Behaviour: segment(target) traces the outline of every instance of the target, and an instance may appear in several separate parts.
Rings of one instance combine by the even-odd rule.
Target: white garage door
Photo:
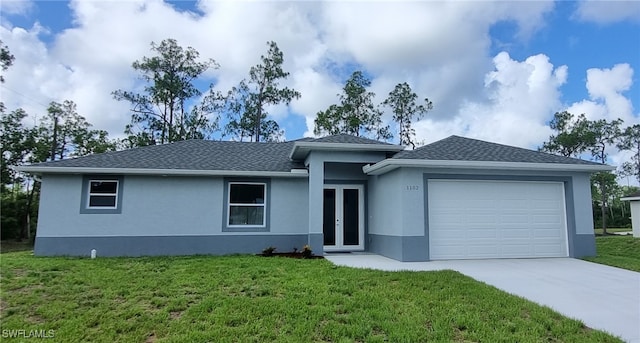
[[[429,247],[430,259],[517,258],[540,257],[568,257],[564,189],[563,184],[558,182],[480,181],[458,180],[429,180],[428,185]]]

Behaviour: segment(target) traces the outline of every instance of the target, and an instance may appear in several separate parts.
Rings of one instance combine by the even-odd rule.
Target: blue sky
[[[627,125],[638,123],[640,103],[640,2],[564,1],[504,2],[438,2],[432,1],[376,2],[203,2],[147,0],[129,1],[4,1],[0,4],[0,37],[16,57],[15,65],[4,73],[7,82],[2,86],[2,99],[10,110],[22,106],[34,117],[42,114],[48,102],[69,99],[78,103],[79,111],[97,127],[108,130],[112,136],[120,136],[129,116],[127,105],[113,100],[110,94],[114,89],[135,89],[139,84],[130,66],[133,61],[149,54],[149,42],[173,37],[181,44],[195,47],[204,57],[216,59],[222,67],[208,74],[204,84],[214,80],[218,90],[226,90],[243,78],[266,50],[266,41],[275,40],[285,54],[285,68],[292,74],[286,84],[301,91],[303,96],[288,108],[282,106],[268,109],[284,129],[288,140],[311,134],[314,115],[338,100],[336,95],[350,72],[360,68],[373,78],[372,89],[380,103],[396,83],[407,81],[421,97],[427,97],[434,102],[434,110],[415,126],[419,139],[427,143],[455,134],[531,148],[539,146],[551,133],[547,123],[555,111],[585,112],[592,119],[622,117]],[[613,155],[614,163],[624,161],[626,155]]]
[[[555,65],[568,65],[572,71],[568,77],[567,83],[561,87],[563,102],[568,103],[579,101],[585,97],[585,71],[590,68],[610,68],[617,63],[629,63],[636,72],[640,63],[640,29],[639,20],[626,20],[608,24],[570,20],[580,3],[569,1],[555,2],[555,9],[545,17],[546,25],[529,40],[521,41],[512,41],[516,30],[512,22],[502,22],[495,25],[491,30],[491,35],[493,39],[492,54],[496,54],[504,50],[508,51],[513,58],[520,60],[537,53],[543,53],[549,57]],[[629,96],[636,95],[630,99],[637,105],[640,100],[640,91],[636,85],[634,92],[628,92]],[[635,72],[633,78],[633,83],[637,85],[640,73]],[[511,42],[507,48],[498,42]]]

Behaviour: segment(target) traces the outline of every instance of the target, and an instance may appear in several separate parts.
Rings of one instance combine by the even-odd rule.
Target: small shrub
[[[265,256],[273,256],[274,252],[275,252],[276,248],[272,246],[270,246],[266,248],[262,251],[262,254]]]
[[[311,258],[313,255],[312,250],[309,245],[305,245],[301,251],[303,258]]]

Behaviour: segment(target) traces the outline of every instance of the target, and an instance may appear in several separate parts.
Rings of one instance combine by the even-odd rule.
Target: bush
[[[273,256],[274,252],[275,252],[276,248],[272,246],[270,246],[266,248],[262,251],[262,254],[265,256]]]
[[[309,245],[305,245],[301,251],[301,256],[302,254],[303,258],[311,258],[313,255],[312,250]]]

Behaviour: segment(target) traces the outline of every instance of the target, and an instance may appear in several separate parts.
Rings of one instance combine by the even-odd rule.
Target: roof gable
[[[467,138],[456,136],[454,135],[411,151],[407,150],[398,153],[391,158],[397,159],[415,159],[438,160],[506,162],[541,163],[571,164],[600,165],[602,164],[589,161],[555,155],[543,152]]]
[[[338,151],[363,152],[372,152],[395,153],[402,150],[402,146],[346,134],[339,134],[313,139],[299,140],[295,142],[290,155],[291,159],[303,160],[312,151]]]

